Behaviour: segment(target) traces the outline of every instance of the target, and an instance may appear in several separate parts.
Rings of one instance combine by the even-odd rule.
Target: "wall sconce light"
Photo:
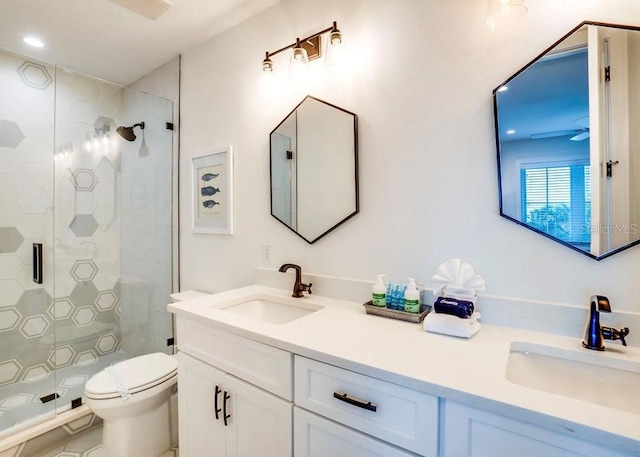
[[[95,127],[93,132],[86,133],[84,147],[87,152],[91,152],[92,151],[96,152],[102,147],[107,147],[111,144],[110,126],[106,124],[101,127]]]
[[[292,49],[291,60],[291,66],[296,66],[305,64],[322,56],[322,35],[329,33],[329,46],[339,46],[342,42],[342,34],[337,27],[337,23],[334,21],[332,26],[303,39],[296,38],[295,42],[276,51],[272,52],[266,52],[264,60],[262,62],[262,68],[264,72],[273,72],[273,62],[270,58],[289,49]]]
[[[62,158],[66,158],[70,157],[73,152],[73,143],[69,142],[68,142],[56,148],[55,152],[54,153],[54,158],[57,160]]]
[[[504,23],[508,21],[513,21],[525,16],[528,10],[525,4],[525,0],[489,0],[488,5],[488,10],[486,20],[486,24],[491,30],[499,27]]]

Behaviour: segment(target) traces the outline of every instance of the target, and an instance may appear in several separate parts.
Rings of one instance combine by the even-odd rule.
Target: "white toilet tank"
[[[188,291],[183,291],[170,294],[170,298],[172,299],[172,302],[179,302],[202,297],[209,295],[209,294],[204,293],[192,290],[186,290]]]

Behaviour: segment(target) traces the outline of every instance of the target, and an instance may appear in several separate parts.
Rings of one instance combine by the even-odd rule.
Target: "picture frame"
[[[222,234],[233,235],[233,150],[231,145],[214,149],[203,155],[192,157],[192,233]]]

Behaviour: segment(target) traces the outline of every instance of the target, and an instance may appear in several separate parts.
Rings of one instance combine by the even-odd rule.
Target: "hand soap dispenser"
[[[418,313],[420,309],[420,294],[417,289],[415,281],[413,278],[409,278],[409,282],[406,290],[404,296],[404,311],[412,313]]]
[[[372,304],[376,306],[382,307],[386,307],[386,287],[383,281],[384,275],[380,274],[377,276],[377,280],[372,289]]]

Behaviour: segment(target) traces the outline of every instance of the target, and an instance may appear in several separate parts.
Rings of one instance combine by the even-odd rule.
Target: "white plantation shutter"
[[[590,222],[590,165],[567,165],[565,166],[531,167],[521,169],[522,220],[532,226],[564,241],[571,243],[588,243],[590,239],[590,233],[588,229]]]

